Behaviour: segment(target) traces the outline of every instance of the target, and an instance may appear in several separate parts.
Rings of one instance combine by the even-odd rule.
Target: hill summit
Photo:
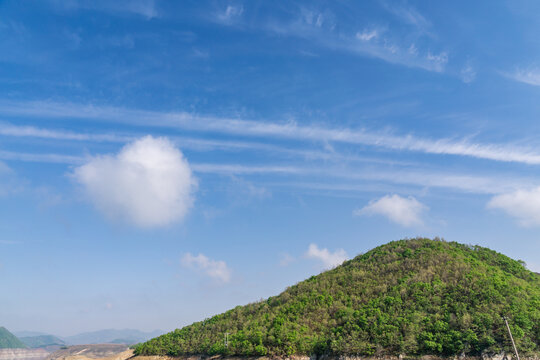
[[[511,352],[511,347],[502,316],[508,316],[517,347],[521,353],[539,355],[540,348],[540,276],[526,269],[523,263],[483,247],[466,245],[435,239],[418,238],[391,242],[356,257],[331,270],[319,274],[288,288],[281,294],[263,301],[237,307],[224,313],[161,336],[136,346],[135,353],[139,355],[169,355],[174,356],[200,354],[288,356],[286,355],[418,355],[429,354],[447,356],[464,354],[477,355],[488,353]]]
[[[10,332],[4,327],[0,327],[0,349],[26,348],[26,345],[20,341],[17,337]]]

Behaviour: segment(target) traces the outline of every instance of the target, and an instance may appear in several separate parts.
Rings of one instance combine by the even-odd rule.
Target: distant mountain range
[[[28,347],[33,349],[38,348],[50,347],[55,345],[62,346],[66,344],[64,341],[57,337],[52,335],[37,335],[39,336],[34,336],[20,337],[19,340],[24,343]]]
[[[22,331],[11,333],[5,327],[0,327],[0,348],[42,348],[54,346],[94,344],[126,344],[130,345],[146,341],[150,339],[163,334],[164,332],[160,330],[156,330],[151,332],[145,332],[133,329],[108,329],[90,332],[81,333],[76,335],[64,337],[56,336],[40,332],[30,331]]]
[[[107,329],[91,332],[87,332],[62,338],[68,345],[114,343],[133,344],[145,341],[160,335],[163,334],[163,331],[157,330],[150,332],[144,332],[132,329],[124,329],[120,330],[114,329]]]
[[[49,335],[49,334],[41,332],[31,331],[13,331],[12,334],[19,338],[26,337],[31,337],[45,335]]]

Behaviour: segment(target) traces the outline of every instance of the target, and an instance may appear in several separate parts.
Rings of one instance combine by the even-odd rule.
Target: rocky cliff
[[[41,360],[46,358],[50,353],[43,349],[0,349],[0,360]]]

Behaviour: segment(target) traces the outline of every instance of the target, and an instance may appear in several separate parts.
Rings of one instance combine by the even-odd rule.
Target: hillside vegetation
[[[15,336],[4,327],[0,327],[0,349],[13,348],[26,348],[26,345],[23,343]]]
[[[445,355],[493,353],[512,350],[501,315],[508,316],[518,349],[524,354],[540,354],[540,276],[526,269],[523,264],[487,248],[437,240],[420,238],[392,242],[376,248],[345,263],[334,269],[312,277],[289,288],[279,295],[260,302],[237,307],[224,313],[161,336],[136,346],[135,353],[139,355],[169,355],[174,356],[191,354],[256,355],[281,356],[295,354],[419,355],[424,354]],[[229,333],[227,347],[224,343],[225,333]]]

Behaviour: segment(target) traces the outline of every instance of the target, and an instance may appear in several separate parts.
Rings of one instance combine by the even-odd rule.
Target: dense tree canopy
[[[540,354],[540,276],[526,269],[522,263],[486,248],[423,238],[392,242],[376,248],[341,265],[290,287],[279,295],[260,302],[237,307],[224,313],[161,336],[136,346],[135,353],[143,355],[223,354],[228,355],[355,354],[362,355],[405,354],[413,355],[428,354],[446,355],[465,354],[475,355],[487,352],[511,351],[509,339],[501,315],[508,316],[518,349],[525,354]],[[225,333],[229,334],[227,347],[224,341]]]

